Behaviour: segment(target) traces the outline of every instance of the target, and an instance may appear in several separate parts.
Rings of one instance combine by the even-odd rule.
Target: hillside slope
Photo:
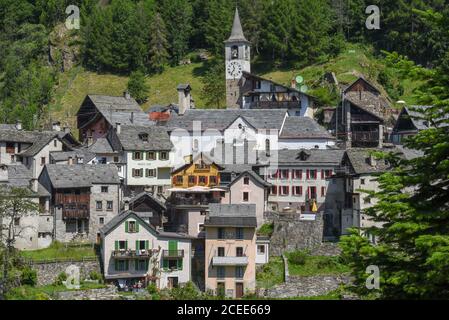
[[[341,84],[348,84],[355,80],[358,76],[362,75],[382,89],[378,81],[380,71],[385,68],[384,62],[373,56],[371,49],[358,45],[350,45],[338,56],[324,63],[312,65],[300,70],[291,69],[271,70],[266,62],[256,61],[253,66],[253,72],[276,82],[289,85],[292,78],[298,75],[303,76],[307,85],[313,89],[319,87],[321,78],[325,72],[330,71],[335,73],[338,80]],[[55,89],[54,100],[50,109],[50,119],[61,121],[65,124],[75,127],[76,122],[75,115],[85,96],[90,93],[110,95],[121,95],[126,90],[128,77],[108,74],[99,74],[85,70],[81,67],[76,67],[68,72],[61,74],[58,85]],[[167,67],[162,74],[147,77],[147,83],[150,87],[149,100],[142,106],[145,110],[152,105],[165,105],[177,101],[176,86],[180,83],[190,83],[193,89],[192,94],[198,108],[205,108],[201,93],[203,86],[202,77],[206,69],[201,61],[188,65]],[[410,104],[414,104],[413,90],[421,83],[407,79],[403,80],[396,77],[390,80],[394,83],[400,84],[404,89],[398,98]]]

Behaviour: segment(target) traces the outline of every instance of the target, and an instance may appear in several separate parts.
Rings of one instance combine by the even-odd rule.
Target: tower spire
[[[236,6],[234,18],[233,25],[230,38],[229,37],[228,41],[243,41],[247,42],[248,41],[245,37],[243,31],[240,19],[239,14],[238,8]]]

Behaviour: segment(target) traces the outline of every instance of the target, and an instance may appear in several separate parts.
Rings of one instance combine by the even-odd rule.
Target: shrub
[[[67,276],[65,272],[60,272],[62,273],[58,274],[57,278],[55,280],[54,285],[62,285],[64,281],[68,280],[67,279]]]
[[[322,257],[322,259],[318,260],[316,264],[317,268],[319,269],[323,269],[328,268],[335,267],[339,264],[338,263],[333,257]]]
[[[20,283],[23,285],[35,286],[37,283],[37,272],[33,269],[31,267],[27,266],[22,271]]]
[[[306,252],[302,251],[294,251],[296,252],[291,252],[288,256],[288,262],[292,264],[299,265],[303,265],[306,263],[308,255]]]
[[[95,272],[94,270],[89,273],[89,278],[92,280],[98,280],[99,282],[103,279],[102,278],[101,274],[96,271]]]
[[[198,300],[200,297],[200,292],[192,282],[188,282],[184,285],[177,288],[173,288],[170,293],[171,298],[175,300]]]
[[[258,234],[262,235],[271,236],[274,230],[274,224],[272,223],[265,223],[259,228],[258,233]]]
[[[153,294],[158,293],[158,291],[157,287],[154,283],[150,283],[147,287],[147,289],[148,293],[152,295]]]

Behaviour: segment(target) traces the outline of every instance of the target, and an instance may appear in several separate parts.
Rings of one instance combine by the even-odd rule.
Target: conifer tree
[[[149,66],[152,71],[158,73],[162,72],[164,68],[168,61],[169,56],[168,52],[168,48],[167,33],[164,22],[161,17],[159,13],[156,13],[154,17],[153,23],[151,25],[150,30],[149,59]]]

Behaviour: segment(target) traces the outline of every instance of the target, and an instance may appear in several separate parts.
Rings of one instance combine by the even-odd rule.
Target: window
[[[307,179],[310,180],[316,180],[317,178],[317,170],[307,170]]]
[[[272,186],[270,190],[270,194],[273,195],[277,195],[277,186]]]
[[[225,229],[223,228],[218,228],[218,239],[225,239]]]
[[[143,169],[132,169],[132,176],[135,177],[143,177]]]
[[[195,184],[196,182],[196,177],[194,176],[189,176],[188,179],[188,183],[191,184]]]
[[[270,150],[270,141],[271,140],[267,139],[265,141],[265,148],[266,152],[269,152]]]
[[[223,247],[218,247],[217,250],[217,256],[220,257],[224,257],[225,255],[225,248]]]
[[[238,279],[242,279],[244,276],[244,267],[240,266],[236,266],[235,271],[235,277]]]
[[[120,162],[119,161],[119,157],[118,156],[114,156],[113,158],[113,162],[116,163]]]
[[[144,240],[140,240],[142,241],[137,241],[137,245],[136,250],[143,250],[148,249],[148,244],[147,246],[148,241]]]
[[[167,160],[168,160],[168,153],[166,152],[161,152],[160,155],[160,160],[164,161]]]
[[[243,251],[243,247],[236,247],[236,257],[242,257],[244,256]]]
[[[249,200],[249,192],[243,192],[243,202],[248,202]]]
[[[139,136],[140,140],[145,141],[143,142],[148,142],[148,139],[149,137],[147,133],[140,133]]]
[[[100,225],[104,225],[104,217],[100,217],[99,219],[99,223]]]
[[[298,180],[302,179],[302,170],[295,170],[294,169],[293,174],[294,179],[298,179]]]
[[[205,176],[199,176],[199,183],[202,184],[207,184],[207,177]]]
[[[137,228],[137,224],[136,221],[129,221],[128,224],[128,231],[129,233],[133,233],[138,232]]]
[[[177,177],[176,175],[175,182],[177,184],[183,184],[183,176],[178,175]]]
[[[217,183],[217,177],[215,176],[210,176],[210,184],[212,185],[216,185]]]
[[[155,152],[148,152],[147,155],[147,160],[156,160],[156,156]]]
[[[113,209],[113,201],[107,201],[107,209],[108,211],[112,211]]]
[[[219,278],[223,279],[225,276],[225,268],[221,266],[217,267],[217,278]]]
[[[257,248],[257,253],[260,254],[265,254],[265,245],[258,245]]]
[[[121,250],[126,250],[127,248],[127,241],[118,241],[118,248],[116,249]]]
[[[309,193],[309,198],[312,199],[316,199],[317,197],[316,191],[316,187],[309,187],[308,191]]]
[[[326,194],[326,187],[321,187],[321,197],[324,197]]]
[[[301,196],[303,194],[303,190],[302,186],[294,186],[293,189],[293,195],[297,196]]]
[[[249,177],[245,177],[244,179],[244,183],[243,181],[244,185],[249,185],[249,181],[250,181]]]
[[[326,170],[325,171],[325,178],[328,178],[332,176],[333,171],[328,169]]]
[[[57,140],[54,140],[54,147],[57,147]]]
[[[169,262],[167,262],[168,268],[168,269],[173,270],[177,270],[179,269],[178,260],[173,259],[171,260],[164,260]]]
[[[135,267],[136,271],[147,271],[148,267],[148,260],[136,260],[135,263]]]
[[[365,179],[361,179],[361,183],[360,181],[361,185],[365,185]]]
[[[46,158],[45,157],[41,157],[41,164],[42,166],[45,165],[46,161]]]
[[[288,196],[289,194],[289,187],[287,186],[281,186],[280,189],[280,195],[283,196]]]
[[[244,238],[244,232],[243,228],[236,228],[236,239],[239,240],[243,240]]]
[[[158,186],[157,189],[157,194],[162,194],[163,192],[163,187],[162,186]]]
[[[133,155],[133,160],[143,160],[142,157],[142,153],[140,152],[134,152]]]
[[[125,260],[117,260],[115,264],[115,267],[116,271],[128,271],[129,265],[129,261]]]
[[[146,177],[156,177],[156,169],[146,169]]]
[[[20,224],[20,218],[14,218],[14,224],[15,226],[19,226]]]
[[[96,201],[96,210],[102,210],[102,201]]]
[[[101,192],[104,193],[108,193],[108,187],[106,186],[102,186],[101,188]]]
[[[289,170],[282,170],[280,171],[281,175],[281,179],[286,180],[289,178]]]
[[[255,89],[261,89],[261,81],[256,80],[255,83]]]

